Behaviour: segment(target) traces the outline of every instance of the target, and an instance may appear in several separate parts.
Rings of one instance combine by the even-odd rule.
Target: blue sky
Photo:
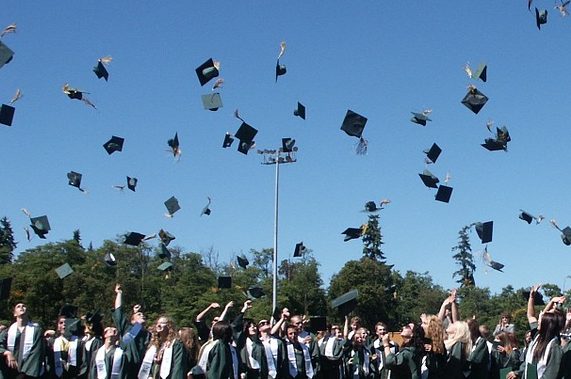
[[[342,230],[365,223],[367,214],[360,212],[366,201],[388,198],[393,202],[380,214],[386,259],[400,271],[428,272],[439,285],[454,287],[452,251],[461,227],[476,221],[494,220],[494,238],[487,248],[494,259],[507,265],[504,273],[487,270],[478,257],[477,284],[497,292],[510,283],[517,288],[544,281],[564,285],[570,250],[547,221],[555,217],[563,227],[571,223],[568,169],[570,134],[566,106],[571,80],[565,70],[570,58],[566,45],[571,19],[561,17],[550,1],[535,0],[534,5],[550,10],[548,23],[539,32],[525,2],[471,1],[405,1],[285,1],[170,1],[35,2],[26,0],[4,3],[0,26],[17,23],[17,32],[1,38],[15,53],[14,60],[0,69],[0,101],[7,103],[19,87],[25,96],[17,102],[13,127],[0,127],[0,157],[1,161],[0,214],[12,220],[21,252],[44,241],[27,242],[23,229],[29,222],[19,209],[25,206],[35,216],[48,214],[52,228],[47,241],[68,239],[78,227],[85,242],[100,246],[102,241],[130,231],[152,234],[163,228],[176,235],[176,244],[190,251],[218,250],[221,260],[273,245],[274,167],[261,165],[261,157],[253,152],[246,156],[221,146],[225,132],[236,132],[241,122],[232,116],[237,107],[245,121],[259,130],[256,140],[258,149],[279,147],[283,136],[297,139],[297,163],[281,167],[279,259],[292,255],[295,244],[302,240],[318,260],[326,283],[348,260],[361,257],[362,244],[358,241],[343,242]],[[423,151],[435,142],[444,150],[437,163],[428,168],[442,180],[448,171],[454,191],[449,205],[434,201],[435,192],[424,187],[417,174],[425,168]],[[214,113],[203,109],[199,96],[210,92],[212,82],[201,88],[194,69],[211,57],[221,62],[223,108]],[[348,108],[368,118],[364,135],[370,143],[367,156],[354,154],[356,139],[338,130]],[[479,145],[490,135],[485,126],[491,118],[497,126],[507,126],[512,137],[508,152],[488,152]],[[491,99],[476,116],[460,103],[469,84],[474,84]],[[98,110],[66,97],[60,89],[64,83],[88,92]],[[471,81],[462,70],[465,64],[488,63],[488,82]],[[109,82],[97,79],[91,70],[99,57],[112,56]],[[101,146],[113,135],[125,137],[124,151],[108,156]],[[411,112],[432,108],[432,121],[425,127],[410,123]],[[281,40],[288,44],[281,61],[289,71],[275,83],[274,70]],[[548,217],[541,225],[529,225],[518,219],[519,208]],[[66,172],[82,172],[87,195],[67,185]],[[175,195],[183,208],[171,219],[164,218],[164,201]],[[178,133],[183,154],[177,163],[168,152],[167,140]],[[115,190],[111,186],[125,183],[127,175],[139,178],[137,192]],[[298,100],[307,107],[307,121],[292,115]],[[199,217],[209,195],[212,199],[212,215]],[[474,253],[484,248],[471,233]]]

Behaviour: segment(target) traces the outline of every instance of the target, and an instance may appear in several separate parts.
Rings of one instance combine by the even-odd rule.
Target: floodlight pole
[[[293,147],[292,151],[284,152],[283,147],[275,150],[258,150],[257,152],[265,157],[261,163],[265,165],[276,165],[275,178],[275,187],[274,210],[274,230],[272,266],[272,313],[277,305],[277,292],[278,250],[278,242],[279,198],[279,170],[280,164],[295,163],[296,161],[295,156],[295,152],[297,152],[297,147]]]

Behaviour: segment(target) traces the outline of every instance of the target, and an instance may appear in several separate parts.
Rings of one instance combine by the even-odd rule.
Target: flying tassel
[[[468,63],[465,64],[464,69],[465,72],[470,79],[474,78],[473,77],[473,72],[468,61]]]
[[[24,228],[28,242],[30,242],[32,238],[29,228],[25,227]]]
[[[279,54],[277,59],[279,60],[284,54],[286,49],[286,42],[284,41],[283,40],[280,44],[280,49]]]
[[[113,58],[110,56],[107,56],[100,58],[98,61],[105,65],[109,65],[111,62]]]
[[[24,214],[30,218],[32,217],[31,213],[25,208],[21,208],[21,210]]]
[[[236,109],[234,112],[234,117],[242,121],[243,122],[245,122],[241,117],[239,114],[239,109]]]
[[[20,89],[17,89],[16,93],[15,94],[10,101],[9,104],[10,105],[14,104],[17,101],[21,98],[22,98],[23,95]]]
[[[222,87],[224,83],[224,79],[222,78],[220,78],[216,80],[212,88],[212,92],[213,91],[218,88],[220,88]]]
[[[365,139],[361,137],[357,145],[356,149],[356,153],[359,155],[366,155],[368,146],[368,141]]]
[[[11,33],[15,33],[16,31],[16,25],[17,24],[13,23],[4,28],[0,34],[0,38],[1,38],[5,35]]]
[[[562,230],[557,223],[558,222],[554,219],[551,219],[550,221],[551,225],[559,231],[562,232]]]

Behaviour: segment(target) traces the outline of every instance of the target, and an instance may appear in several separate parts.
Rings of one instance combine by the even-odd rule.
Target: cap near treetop
[[[350,240],[360,238],[363,234],[363,229],[361,228],[347,228],[346,230],[341,233],[345,235],[344,242],[345,240],[345,242]]]
[[[232,284],[232,278],[229,276],[219,276],[218,279],[218,288],[223,289],[231,288]]]
[[[482,243],[488,243],[492,241],[493,233],[493,221],[489,221],[484,223],[480,222],[475,223],[475,229]]]
[[[35,218],[30,218],[31,226],[34,232],[39,238],[43,239],[47,238],[44,236],[51,230],[49,222],[48,217],[44,215],[45,216],[33,217]]]
[[[125,239],[123,243],[129,245],[133,246],[137,246],[142,242],[145,237],[146,236],[142,234],[137,232],[129,232],[125,237]]]
[[[60,279],[63,279],[70,275],[74,272],[70,265],[67,263],[66,263],[55,269],[55,270],[57,274]]]
[[[332,308],[337,308],[342,315],[347,315],[354,310],[357,304],[358,290],[354,289],[338,297],[331,302]]]
[[[246,269],[249,264],[249,261],[245,255],[240,255],[242,256],[237,256],[237,259],[238,265],[244,269]]]
[[[301,257],[305,251],[306,249],[306,248],[303,244],[303,242],[298,242],[295,247],[293,256],[296,257]]]

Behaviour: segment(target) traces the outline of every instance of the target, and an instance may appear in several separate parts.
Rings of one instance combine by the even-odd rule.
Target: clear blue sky
[[[282,136],[295,138],[299,147],[298,162],[281,168],[279,259],[291,256],[296,242],[303,241],[319,261],[325,283],[349,260],[361,257],[362,244],[358,241],[343,242],[342,230],[365,223],[367,214],[360,212],[365,201],[389,198],[393,202],[380,214],[386,259],[400,271],[428,272],[437,284],[454,287],[452,252],[460,227],[476,221],[494,220],[494,237],[487,249],[495,260],[506,264],[505,273],[486,270],[479,257],[476,282],[497,292],[510,283],[517,288],[544,281],[563,285],[571,251],[547,221],[555,217],[563,227],[571,223],[568,113],[566,108],[571,80],[567,72],[569,57],[568,40],[571,18],[561,18],[551,2],[536,0],[533,4],[549,10],[549,22],[539,31],[525,1],[326,1],[65,1],[58,2],[21,0],[3,3],[0,27],[16,22],[18,31],[1,39],[16,52],[13,61],[0,69],[0,100],[6,104],[19,87],[22,91],[12,128],[0,127],[0,215],[11,219],[22,252],[44,241],[27,242],[23,229],[29,222],[19,209],[25,206],[35,216],[47,214],[52,227],[47,242],[70,238],[74,229],[80,228],[85,245],[92,241],[95,247],[129,230],[149,234],[165,228],[177,237],[175,243],[188,251],[218,250],[221,260],[273,245],[274,167],[261,165],[260,155],[221,148],[225,131],[236,132],[241,122],[232,116],[237,107],[246,122],[258,129],[257,148],[279,147]],[[434,191],[425,188],[417,175],[425,168],[423,150],[435,142],[444,150],[437,163],[428,168],[442,179],[450,171],[453,194],[449,205],[434,201]],[[203,111],[200,96],[209,92],[212,82],[200,88],[194,69],[211,57],[221,62],[223,108],[216,112]],[[368,154],[360,157],[353,152],[357,140],[338,130],[348,108],[367,117]],[[485,126],[489,119],[508,127],[512,138],[508,152],[488,152],[479,145],[490,135]],[[477,116],[460,103],[471,82],[491,99]],[[465,63],[488,63],[488,83],[470,81],[462,70]],[[88,92],[98,110],[66,97],[60,90],[64,82]],[[99,57],[112,55],[109,82],[97,79],[91,70]],[[126,138],[123,152],[108,156],[102,146],[113,134]],[[411,111],[433,108],[432,121],[425,128],[410,122]],[[288,72],[275,83],[274,70],[281,40],[288,44],[282,60]],[[541,225],[529,225],[518,219],[519,208],[548,217]],[[67,171],[82,172],[87,195],[67,185]],[[183,155],[177,163],[167,151],[167,142],[178,131]],[[175,195],[183,208],[171,219],[164,218],[164,201]],[[127,175],[139,178],[137,193],[112,189],[114,184],[124,184]],[[292,114],[298,100],[308,108],[306,122]],[[198,217],[208,195],[213,199],[211,216]],[[474,253],[483,249],[475,233],[471,234]]]

